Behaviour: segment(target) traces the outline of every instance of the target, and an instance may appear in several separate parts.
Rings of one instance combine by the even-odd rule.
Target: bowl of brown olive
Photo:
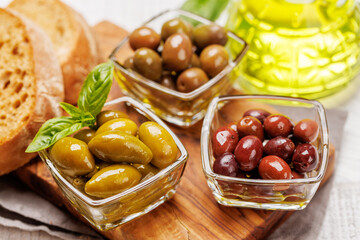
[[[220,26],[208,20],[188,12],[180,10],[169,10],[160,14],[133,31],[115,48],[110,57],[115,64],[116,70],[115,78],[125,94],[141,101],[163,119],[178,126],[187,127],[194,124],[203,118],[207,107],[213,97],[227,93],[231,90],[233,81],[236,77],[235,69],[247,50],[247,43],[236,35]]]
[[[214,98],[210,104],[203,123],[201,139],[201,153],[203,170],[207,179],[208,184],[217,202],[222,205],[262,209],[297,210],[304,209],[313,197],[323,178],[326,170],[329,156],[329,137],[325,110],[319,102],[305,99],[275,96],[249,95],[245,96],[223,96]]]
[[[176,135],[168,128],[166,124],[140,102],[129,97],[121,97],[105,104],[101,112],[96,116],[96,126],[91,128],[85,127],[69,136],[62,138],[50,147],[38,153],[45,163],[59,187],[75,209],[92,225],[97,229],[103,231],[111,229],[147,213],[172,197],[175,193],[186,164],[188,157],[188,153]]]

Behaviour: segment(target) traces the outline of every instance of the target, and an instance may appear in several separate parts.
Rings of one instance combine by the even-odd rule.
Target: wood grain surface
[[[200,152],[200,136],[201,122],[186,131],[174,126],[170,126],[179,137],[189,153],[190,157],[180,184],[174,197],[149,213],[128,223],[109,231],[100,233],[110,239],[227,239],[260,239],[266,237],[273,229],[284,221],[291,215],[292,211],[277,211],[257,210],[220,206],[214,199],[210,190],[207,185],[205,177],[202,171]],[[39,159],[35,159],[15,172],[18,177],[45,198],[59,206],[65,207],[77,217],[81,218],[62,194],[43,163]],[[124,30],[108,22],[101,22],[93,28],[105,60],[114,47],[127,34]],[[324,182],[332,175],[335,156],[333,146],[331,152],[330,162]],[[121,94],[117,85],[113,85],[110,98],[119,97]]]

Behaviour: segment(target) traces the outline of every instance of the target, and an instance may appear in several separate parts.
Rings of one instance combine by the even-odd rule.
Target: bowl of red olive
[[[201,136],[201,151],[202,165],[208,184],[217,202],[222,205],[255,208],[259,209],[300,210],[305,208],[315,194],[326,171],[329,155],[329,137],[325,110],[319,102],[305,99],[277,96],[243,95],[241,96],[227,96],[215,97],[210,104],[204,119]]]
[[[188,127],[203,119],[208,105],[214,96],[227,94],[231,90],[233,82],[236,78],[236,71],[232,71],[237,67],[247,49],[247,43],[235,34],[208,20],[188,12],[180,10],[168,10],[158,15],[132,31],[114,50],[110,57],[115,64],[116,70],[115,78],[124,94],[131,96],[141,101],[163,119],[169,122],[182,127]]]

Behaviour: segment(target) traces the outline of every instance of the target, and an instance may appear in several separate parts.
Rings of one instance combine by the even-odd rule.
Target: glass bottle
[[[250,48],[238,69],[240,78],[238,82],[246,92],[272,94],[312,98],[321,98],[336,92],[348,84],[360,70],[360,7],[354,0],[236,0],[231,3],[230,12],[227,22],[227,28],[242,37],[250,44]]]

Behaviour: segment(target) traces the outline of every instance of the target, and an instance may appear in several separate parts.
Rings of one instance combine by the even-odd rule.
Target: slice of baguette
[[[15,0],[7,6],[23,14],[32,20],[45,30],[50,37],[56,51],[58,59],[61,65],[64,79],[65,89],[65,101],[73,104],[77,104],[78,95],[81,89],[84,80],[88,74],[99,62],[98,49],[90,28],[82,17],[76,12],[68,6],[58,0]]]
[[[59,102],[64,99],[64,92],[63,81],[60,66],[55,55],[52,44],[49,38],[38,26],[16,13],[4,9],[0,9],[0,123],[0,175],[5,174],[23,165],[36,156],[36,153],[29,154],[24,152],[27,147],[43,123],[48,119],[56,116],[60,116],[62,112],[59,107]]]

